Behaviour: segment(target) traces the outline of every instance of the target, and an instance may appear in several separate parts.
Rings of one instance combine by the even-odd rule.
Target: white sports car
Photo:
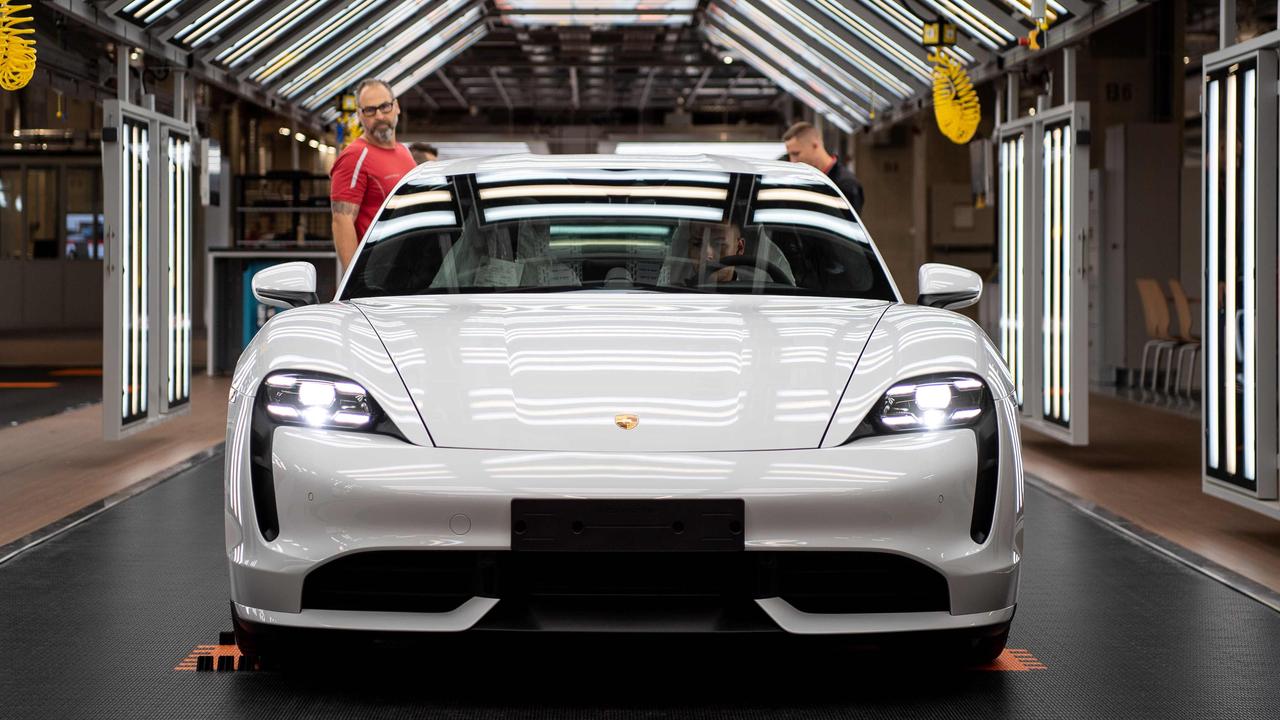
[[[982,286],[975,273],[939,264],[921,267],[918,304],[905,304],[864,228],[826,176],[806,166],[716,157],[512,156],[424,164],[404,178],[376,216],[332,302],[316,302],[314,266],[293,262],[258,272],[252,286],[259,300],[291,309],[272,318],[244,352],[233,377],[226,448],[226,541],[237,642],[255,654],[301,631],[332,629],[404,634],[499,630],[839,634],[930,633],[969,661],[990,660],[1002,650],[1015,609],[1022,547],[1022,474],[1013,385],[998,354],[978,325],[949,309],[976,303]]]

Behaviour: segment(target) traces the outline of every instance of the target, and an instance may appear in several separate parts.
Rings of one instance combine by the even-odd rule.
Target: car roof
[[[443,175],[483,174],[489,172],[525,172],[552,175],[595,170],[664,170],[694,172],[742,173],[760,175],[771,181],[787,184],[831,183],[825,174],[806,164],[781,161],[704,154],[683,156],[618,155],[608,154],[568,155],[541,155],[528,153],[464,158],[424,163],[408,173],[403,180],[410,184]]]

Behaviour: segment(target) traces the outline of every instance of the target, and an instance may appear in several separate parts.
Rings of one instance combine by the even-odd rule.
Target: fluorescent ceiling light
[[[312,15],[324,5],[327,0],[306,0],[289,4],[238,39],[235,43],[219,52],[213,59],[235,69],[253,57],[254,53],[277,41],[299,23]]]
[[[843,7],[836,7],[828,0],[811,0],[810,4],[832,20],[841,25],[846,31],[873,46],[885,57],[924,83],[930,83],[932,70],[928,64],[857,15],[845,11]],[[780,4],[775,8],[788,17],[810,37],[830,47],[836,53],[851,54],[846,48],[850,47],[842,38],[830,31],[806,12],[799,11],[790,4]]]
[[[277,92],[287,98],[295,97],[333,71],[346,67],[354,57],[380,40],[385,34],[416,16],[432,0],[403,0],[386,14],[356,32],[347,32],[348,39],[292,78],[278,87]],[[447,15],[446,10],[451,10],[466,0],[450,0],[430,13],[411,27],[429,27]],[[364,64],[375,64],[386,57],[381,47],[375,52],[370,52],[364,59]]]
[[[379,51],[371,54],[347,68],[328,83],[321,86],[302,101],[304,108],[313,109],[325,103],[363,77],[372,75],[374,70],[386,62],[387,56],[397,57],[403,54],[407,47],[414,48],[397,63],[411,64],[425,58],[458,35],[459,32],[481,19],[481,7],[474,7],[443,28],[436,28],[437,24],[468,0],[451,0],[425,16],[389,41],[379,44]]]
[[[436,56],[398,80],[391,82],[394,94],[399,96],[447,63],[487,34],[489,30],[483,25],[478,25]],[[392,71],[388,71],[386,77],[395,77]],[[393,69],[399,69],[399,63]]]
[[[790,51],[790,56],[803,58],[823,75],[839,84],[851,95],[861,95],[869,100],[877,95],[870,86],[821,54],[814,51],[810,45],[794,35],[753,5],[735,0],[718,0],[763,31],[769,33],[773,40],[780,42]],[[845,45],[841,48],[833,50],[837,57],[845,55],[848,62],[857,67],[890,93],[900,98],[908,97],[915,89],[902,81],[899,77],[851,46]],[[731,30],[737,31],[740,37],[749,42],[760,37],[744,23],[725,13],[713,5],[707,10],[728,21]]]
[[[792,62],[789,66],[800,81],[813,88],[812,92],[791,79],[787,74],[717,26],[713,25],[704,29],[713,41],[737,51],[744,58],[758,71],[767,76],[785,90],[825,116],[846,133],[852,133],[852,126],[846,117],[852,117],[863,124],[869,119],[865,111],[847,102],[842,104],[842,114],[814,93],[820,93],[825,97],[838,97],[839,93],[832,88]],[[762,49],[772,57],[783,57],[774,47],[767,45]]]
[[[385,4],[388,0],[354,0],[350,4],[330,17],[328,21],[283,49],[265,63],[254,70],[249,78],[264,85],[305,58],[312,52],[349,31],[353,27],[360,27],[359,22],[369,12]]]
[[[172,9],[182,2],[182,0],[135,0],[123,8],[120,14],[147,25],[154,23],[165,15]]]
[[[262,0],[234,0],[214,6],[173,36],[175,40],[192,48],[198,47],[212,39],[227,26],[261,3]]]
[[[531,26],[600,26],[683,25],[692,23],[692,14],[671,14],[653,13],[633,14],[581,13],[568,14],[554,13],[535,14],[531,13],[501,14],[502,19],[509,24]]]
[[[870,10],[911,39],[921,38],[923,30],[923,21],[899,2],[892,2],[888,0],[857,0],[861,5]],[[811,4],[817,6],[830,16],[841,16],[848,22],[858,15],[847,11],[842,3],[831,2],[830,0],[807,0]],[[974,61],[974,56],[958,45],[948,48],[948,52],[963,60],[966,64]]]

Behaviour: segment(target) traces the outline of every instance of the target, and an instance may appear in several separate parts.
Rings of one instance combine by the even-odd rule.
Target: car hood
[[[576,293],[477,295],[363,299],[355,301],[385,344],[435,444],[441,447],[560,451],[737,451],[818,447],[849,378],[872,331],[888,305],[885,301],[755,296],[580,292]],[[626,416],[634,416],[636,426],[625,430]]]

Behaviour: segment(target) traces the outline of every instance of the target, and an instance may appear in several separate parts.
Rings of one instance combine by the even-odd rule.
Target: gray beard
[[[383,125],[377,128],[372,131],[371,134],[375,139],[382,143],[391,143],[394,139],[395,131],[393,127]]]

